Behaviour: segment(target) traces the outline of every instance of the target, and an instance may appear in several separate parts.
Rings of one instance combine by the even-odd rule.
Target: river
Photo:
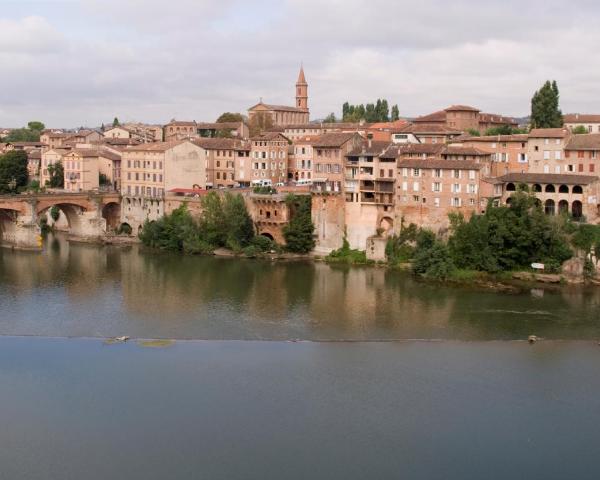
[[[596,374],[600,355],[600,289],[575,287],[527,288],[512,294],[418,282],[406,273],[379,268],[346,267],[306,262],[281,262],[181,256],[146,251],[136,246],[123,248],[70,244],[59,236],[47,239],[43,253],[0,251],[0,479],[188,479],[338,479],[397,478],[418,479],[595,478],[600,449],[600,377]],[[133,337],[126,344],[109,344],[104,339],[121,335]],[[533,346],[524,341],[530,333],[545,338]],[[137,339],[175,339],[174,343],[145,343]]]

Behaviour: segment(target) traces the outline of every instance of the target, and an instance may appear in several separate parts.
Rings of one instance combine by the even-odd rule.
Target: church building
[[[281,127],[294,124],[305,124],[309,122],[308,93],[308,84],[306,81],[303,67],[301,67],[296,85],[296,102],[295,106],[286,106],[266,104],[262,100],[248,110],[248,115],[249,119],[258,114],[266,114],[271,115],[273,126],[277,127]]]

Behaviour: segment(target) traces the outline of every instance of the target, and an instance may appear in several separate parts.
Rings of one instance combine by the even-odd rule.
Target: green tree
[[[514,128],[509,125],[501,125],[503,126],[494,127],[487,129],[485,133],[486,136],[507,135],[527,133],[527,132],[517,128]]]
[[[531,101],[531,122],[532,128],[558,128],[563,126],[563,116],[559,106],[559,91],[556,81],[546,81],[544,85],[537,91],[534,94]]]
[[[322,121],[325,123],[336,123],[337,121],[337,120],[334,113],[332,112]]]
[[[222,114],[221,114],[216,121],[218,123],[239,122],[245,121],[243,115],[239,113],[226,112]]]
[[[400,119],[399,109],[398,105],[394,105],[391,109],[391,120],[392,122],[397,121]]]
[[[50,216],[53,220],[55,222],[59,220],[60,216],[60,208],[57,206],[53,206],[50,210]]]
[[[219,247],[225,245],[227,237],[227,225],[224,216],[222,199],[220,195],[215,191],[211,191],[206,196],[202,198],[202,215],[199,224],[201,230],[204,238],[209,244]]]
[[[45,124],[39,121],[31,121],[29,122],[28,123],[28,129],[32,131],[40,132],[41,133],[45,128]]]
[[[580,134],[587,134],[589,133],[588,129],[584,126],[582,125],[578,125],[572,129],[572,133],[577,135]]]
[[[479,137],[481,135],[479,131],[476,129],[470,128],[472,129],[467,129],[467,132],[469,135]]]
[[[120,125],[120,123],[117,117],[116,116],[113,120],[112,126],[115,127],[121,126]]]
[[[64,188],[64,169],[61,161],[56,163],[48,165],[48,169],[49,179],[47,182],[47,186],[51,188]]]
[[[291,212],[291,218],[288,224],[284,226],[283,231],[284,237],[286,241],[286,249],[291,252],[298,253],[309,253],[315,247],[315,242],[313,237],[314,227],[311,216],[311,197],[307,195],[299,196],[291,194],[285,199]]]
[[[21,188],[26,186],[28,182],[28,176],[27,165],[28,161],[27,152],[20,150],[11,150],[0,157],[0,193],[15,193]]]
[[[247,210],[243,197],[239,194],[234,195],[228,192],[225,195],[223,200],[222,211],[225,222],[224,228],[225,246],[233,250],[238,250],[249,245],[254,236],[254,226],[251,218]]]

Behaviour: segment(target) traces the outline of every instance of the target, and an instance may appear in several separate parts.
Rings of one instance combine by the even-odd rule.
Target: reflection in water
[[[587,338],[600,336],[600,289],[568,288],[507,295],[483,290],[449,287],[415,281],[410,275],[386,269],[339,266],[305,262],[283,263],[264,261],[181,256],[145,251],[137,247],[120,248],[68,243],[63,238],[50,235],[43,253],[0,251],[0,335],[106,336],[126,335],[153,338],[361,340],[365,339],[436,338],[475,339],[500,339],[523,338],[530,334],[551,338]]]

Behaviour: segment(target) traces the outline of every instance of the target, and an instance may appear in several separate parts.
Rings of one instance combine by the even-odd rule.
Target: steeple
[[[296,85],[296,107],[301,108],[308,111],[308,84],[306,81],[302,63],[301,66],[298,78]]]

